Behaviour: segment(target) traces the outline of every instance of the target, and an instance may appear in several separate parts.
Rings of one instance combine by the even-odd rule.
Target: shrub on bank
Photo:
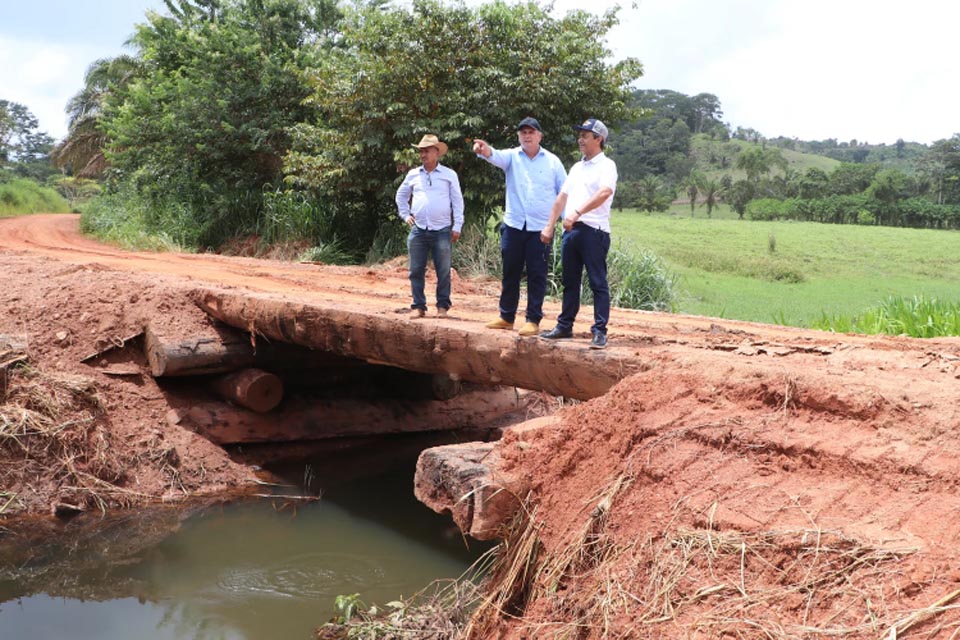
[[[677,275],[669,271],[660,257],[647,250],[633,251],[618,247],[611,249],[608,256],[608,282],[610,289],[612,305],[623,308],[663,311],[672,311],[677,295]],[[467,227],[457,247],[454,256],[454,267],[464,276],[488,275],[500,279],[502,274],[499,234],[494,230],[484,231],[476,227]],[[560,298],[563,293],[560,242],[560,233],[555,236],[548,274],[547,296]],[[582,283],[582,298],[585,304],[592,304],[592,294],[584,271]]]
[[[46,187],[26,178],[16,178],[9,181],[0,181],[0,216],[8,216],[38,213],[66,213],[70,211],[70,205],[56,190]]]
[[[844,333],[903,335],[920,338],[927,338],[949,336],[960,336],[960,303],[942,301],[935,298],[894,296],[888,298],[880,305],[853,316],[831,316],[823,315],[820,320],[816,321],[813,328]]]

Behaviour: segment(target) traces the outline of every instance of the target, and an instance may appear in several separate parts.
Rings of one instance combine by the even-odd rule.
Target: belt
[[[575,228],[587,228],[596,230],[605,233],[610,234],[602,229],[579,221],[571,225]]]

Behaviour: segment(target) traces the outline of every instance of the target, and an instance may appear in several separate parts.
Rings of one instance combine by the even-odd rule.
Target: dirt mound
[[[160,277],[145,278],[96,265],[73,265],[34,256],[0,253],[5,284],[0,293],[0,335],[16,336],[29,360],[22,366],[9,369],[6,387],[0,398],[0,516],[114,507],[219,492],[248,485],[254,476],[247,468],[231,462],[226,452],[189,431],[168,429],[163,418],[171,403],[166,391],[149,375],[138,335],[149,317],[185,327],[210,322],[190,301],[184,289]]]
[[[500,448],[508,472],[531,479],[528,518],[509,545],[509,564],[537,567],[525,586],[501,581],[501,604],[523,619],[505,622],[493,612],[480,613],[473,637],[528,638],[906,637],[957,637],[960,618],[953,599],[960,596],[955,546],[960,530],[958,401],[960,397],[952,361],[945,367],[918,367],[908,374],[911,360],[890,359],[886,370],[859,371],[849,363],[797,368],[789,362],[750,361],[731,368],[729,358],[705,352],[679,355],[660,354],[647,371],[624,380],[603,397],[563,410],[554,428],[506,436]]]

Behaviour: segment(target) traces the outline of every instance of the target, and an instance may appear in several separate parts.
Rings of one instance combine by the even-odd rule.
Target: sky
[[[753,128],[765,136],[893,144],[898,139],[928,144],[960,132],[960,84],[956,80],[956,25],[960,23],[960,3],[941,0],[633,0],[555,0],[557,15],[578,7],[596,11],[620,4],[620,23],[607,37],[614,60],[632,56],[642,62],[645,75],[634,84],[637,89],[671,89],[689,95],[708,92],[720,98],[724,121],[735,127]],[[132,52],[123,45],[149,9],[166,12],[162,0],[0,0],[0,98],[26,105],[39,120],[41,130],[60,140],[68,130],[64,109],[69,99],[82,88],[85,70],[96,59]]]

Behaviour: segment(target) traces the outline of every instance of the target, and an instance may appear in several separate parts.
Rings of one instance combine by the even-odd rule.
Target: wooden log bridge
[[[202,310],[223,323],[266,338],[423,373],[445,373],[457,379],[486,384],[510,386],[578,399],[587,399],[600,396],[621,379],[644,368],[634,349],[616,348],[598,351],[588,349],[585,341],[551,343],[535,337],[519,338],[516,333],[490,330],[475,322],[458,322],[456,318],[411,320],[400,310],[381,310],[345,305],[331,306],[231,290],[201,289],[193,292],[195,301]]]

